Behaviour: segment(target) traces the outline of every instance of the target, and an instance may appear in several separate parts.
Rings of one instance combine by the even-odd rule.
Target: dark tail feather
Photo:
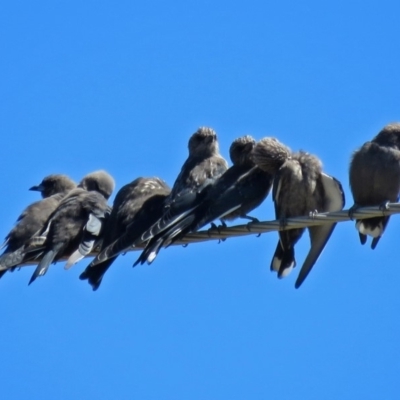
[[[291,270],[293,268],[296,266],[294,247],[291,247],[283,251],[282,261],[281,264],[280,268],[278,272],[278,278],[281,278],[286,276]]]
[[[81,274],[78,279],[84,280],[88,280],[88,282],[92,287],[95,292],[99,287],[102,281],[104,275],[108,269],[112,264],[115,261],[116,257],[107,259],[107,260],[101,263],[95,265],[89,264],[85,270]]]
[[[363,246],[365,244],[367,240],[367,236],[361,233],[359,233],[360,242]]]
[[[379,241],[385,230],[390,218],[389,216],[382,218],[382,230],[381,235],[375,238],[373,238],[371,245],[371,249],[375,249]]]
[[[134,267],[139,264],[143,264],[146,262],[150,265],[154,260],[158,254],[164,242],[163,238],[154,238],[150,240],[150,241],[142,252],[138,259],[137,259],[133,265],[133,267]]]
[[[43,257],[34,272],[28,284],[29,285],[36,280],[37,277],[45,275],[50,265],[53,261],[58,251],[54,250],[49,250]]]
[[[280,268],[283,256],[283,250],[280,242],[279,240],[272,260],[270,266],[270,270],[278,272]]]
[[[375,248],[377,245],[381,237],[382,236],[379,236],[375,238],[374,237],[371,243],[371,249],[375,249]]]

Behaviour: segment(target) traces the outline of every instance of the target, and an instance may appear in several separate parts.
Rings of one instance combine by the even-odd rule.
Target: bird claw
[[[279,220],[279,225],[281,230],[283,230],[287,225],[288,224],[287,221],[286,217],[281,217]]]
[[[246,229],[247,227],[248,232],[252,232],[251,226],[252,222],[252,221],[246,224]],[[261,233],[258,233],[256,237],[260,237],[261,235]],[[258,219],[257,222],[259,222]]]
[[[212,222],[211,224],[211,228],[209,228],[207,232],[209,237],[211,238],[211,235],[213,230],[217,230],[219,234],[219,232],[218,228],[215,223]]]
[[[221,219],[221,221],[220,219],[221,225],[218,226],[218,228],[219,230],[222,226],[222,228],[226,228],[227,226],[224,220]]]
[[[254,217],[252,217],[248,215],[241,215],[240,217],[244,219],[249,219],[250,221],[250,223],[258,223],[260,222],[259,219],[258,219]]]
[[[348,211],[348,215],[351,221],[352,220],[353,222],[354,218],[354,214],[357,210],[359,207],[358,205],[354,204]]]
[[[310,218],[314,219],[318,213],[318,210],[312,210],[314,211],[310,211],[309,214],[309,218]]]
[[[379,208],[383,213],[384,215],[384,211],[386,211],[390,209],[389,205],[390,201],[384,201],[386,202],[382,202],[379,206]]]

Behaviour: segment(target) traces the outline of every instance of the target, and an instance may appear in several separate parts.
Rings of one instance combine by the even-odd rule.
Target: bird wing
[[[77,250],[71,254],[63,268],[68,269],[90,253],[99,237],[103,223],[102,219],[101,219],[90,213],[87,223],[86,223],[81,241]]]
[[[295,283],[295,288],[299,288],[306,278],[321,254],[333,231],[337,223],[332,223],[330,224],[326,224],[314,226],[308,228],[310,236],[311,247],[303,264]],[[320,181],[324,192],[324,210],[318,210],[324,212],[332,212],[342,210],[345,204],[345,199],[342,187],[338,180],[322,172]]]

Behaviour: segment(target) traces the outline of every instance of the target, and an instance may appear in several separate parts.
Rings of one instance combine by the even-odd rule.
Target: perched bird
[[[45,177],[39,185],[34,186],[28,189],[41,192],[43,199],[33,203],[26,208],[19,217],[15,226],[6,237],[4,245],[5,249],[3,253],[0,257],[0,276],[1,278],[8,268],[12,268],[25,262],[30,260],[30,256],[24,257],[24,253],[25,247],[30,239],[39,231],[43,228],[48,218],[57,207],[62,199],[68,192],[77,186],[68,176],[59,174],[54,174]]]
[[[115,182],[110,174],[103,170],[99,170],[88,174],[82,179],[78,185],[78,187],[84,189],[88,191],[95,191],[103,195],[106,200],[108,200],[115,188]]]
[[[106,172],[102,171],[86,175],[80,183],[78,188],[71,191],[63,199],[48,220],[46,225],[39,234],[45,238],[42,248],[42,257],[30,280],[29,285],[38,277],[45,274],[51,263],[65,257],[69,257],[66,265],[66,269],[77,262],[89,253],[99,239],[105,218],[110,214],[111,210],[104,195],[108,197],[111,195],[114,184],[113,178]],[[101,193],[95,189],[100,188]]]
[[[281,221],[281,225],[285,226],[287,217],[307,216],[311,213],[318,212],[331,212],[341,210],[344,206],[344,194],[340,182],[322,171],[322,163],[317,157],[305,152],[301,151],[291,155],[281,166],[274,179],[273,196],[276,218]],[[279,241],[271,265],[271,270],[277,271],[280,278],[288,275],[292,269],[296,265],[294,247],[306,229],[304,228],[279,231]],[[311,247],[301,269],[295,284],[296,288],[300,287],[312,268],[326,244],[336,224],[336,223],[308,227],[310,235]]]
[[[350,216],[358,207],[373,206],[380,206],[385,209],[387,202],[397,202],[399,198],[400,186],[400,123],[394,123],[385,126],[372,141],[366,143],[358,150],[354,152],[351,160],[349,173],[350,185],[354,200],[354,204],[350,211]],[[374,249],[378,243],[389,221],[389,216],[356,220],[356,227],[359,232],[360,243],[364,245],[367,239],[367,235],[372,236],[371,248]]]
[[[32,186],[29,190],[34,191],[39,191],[43,199],[51,196],[56,194],[60,194],[67,193],[76,187],[76,183],[67,176],[62,174],[53,174],[45,177],[39,185]]]
[[[149,229],[141,235],[139,241],[144,242],[149,241],[147,245],[134,265],[148,261],[149,265],[156,257],[166,238],[163,235],[165,232],[199,206],[206,195],[208,190],[216,179],[224,173],[228,168],[227,163],[223,157],[219,154],[219,147],[215,131],[209,128],[203,127],[197,130],[191,137],[189,141],[189,155],[182,168],[173,186],[171,193],[166,199],[164,205],[164,211],[162,217]]]
[[[230,148],[230,157],[233,165],[211,185],[201,203],[184,218],[168,230],[164,237],[164,245],[168,245],[190,232],[195,232],[207,224],[217,219],[224,221],[232,220],[240,217],[255,220],[246,214],[260,205],[267,196],[272,186],[273,178],[278,162],[270,164],[268,168],[262,169],[255,165],[253,158],[253,150],[257,143],[251,136],[247,135],[234,140]],[[270,145],[263,156],[270,159],[280,158],[278,153],[283,153],[281,157],[283,160],[287,157],[286,148],[273,138],[266,138]]]
[[[125,251],[150,227],[162,216],[163,208],[166,197],[170,194],[171,190],[165,182],[158,178],[137,178],[132,182],[124,186],[117,194],[114,201],[112,212],[106,223],[101,249],[101,251],[80,276],[81,281],[87,279],[93,290],[97,290],[105,273],[120,253]]]

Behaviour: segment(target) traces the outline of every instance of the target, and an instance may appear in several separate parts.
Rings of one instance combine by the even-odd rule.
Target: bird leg
[[[251,232],[251,223],[258,223],[260,222],[257,218],[249,216],[250,215],[241,215],[240,217],[244,219],[249,219],[250,221],[246,226],[248,231]],[[261,235],[261,233],[258,233],[257,237],[260,237]]]
[[[354,218],[354,214],[360,206],[356,204],[354,204],[348,211],[348,215],[351,221],[352,220],[353,222]]]
[[[249,216],[250,215],[241,215],[240,218],[247,219],[249,219],[251,222],[256,223],[260,222],[257,218]]]
[[[318,210],[312,210],[314,211],[310,211],[309,214],[309,218],[313,218],[314,219],[318,213]]]
[[[382,202],[379,206],[379,208],[382,212],[385,217],[385,215],[384,211],[386,211],[390,209],[389,205],[390,201],[389,200]]]
[[[220,232],[221,227],[225,228],[226,226],[225,222],[221,220],[221,225],[219,226],[212,222],[210,225],[211,225],[211,229],[210,227],[207,232],[208,232],[208,236],[211,237],[211,234],[213,230],[217,230],[218,234],[221,234],[221,230]],[[226,240],[226,238],[222,238],[224,239],[219,239],[219,243]]]
[[[287,225],[287,218],[285,216],[281,216],[279,219],[280,230],[284,230],[282,229],[285,228]]]

